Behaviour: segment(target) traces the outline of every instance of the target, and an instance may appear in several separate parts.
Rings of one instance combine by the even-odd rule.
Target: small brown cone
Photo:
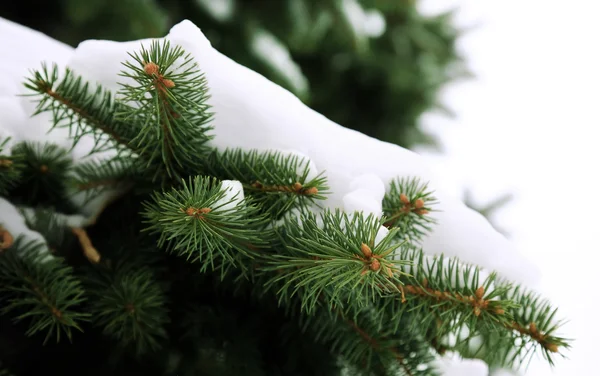
[[[406,195],[402,193],[401,195],[400,193],[400,201],[405,204],[410,204],[410,201]]]
[[[366,258],[369,259],[370,259],[372,255],[372,251],[371,249],[367,244],[363,243],[361,245],[361,251]]]
[[[419,198],[415,201],[414,206],[417,209],[422,209],[424,206],[424,200]]]
[[[293,190],[297,192],[301,190],[302,188],[302,184],[298,182],[297,182],[293,184]]]
[[[145,73],[149,75],[158,75],[159,71],[159,69],[158,65],[152,62],[150,62],[145,64],[144,69]]]
[[[162,81],[163,85],[167,88],[171,88],[175,87],[175,83],[172,80],[168,79],[162,79]]]
[[[310,195],[314,195],[318,193],[318,189],[315,187],[310,187],[304,191],[305,194]]]
[[[381,266],[379,260],[375,259],[373,259],[370,265],[370,269],[373,271],[377,271],[379,270]]]
[[[475,295],[477,299],[477,300],[481,300],[483,297],[485,293],[484,287],[482,286],[481,286],[476,290]]]

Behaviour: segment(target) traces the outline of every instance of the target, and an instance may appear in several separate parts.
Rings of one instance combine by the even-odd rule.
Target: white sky
[[[444,101],[459,114],[458,120],[450,120],[427,115],[423,125],[441,136],[445,151],[444,157],[430,156],[439,174],[457,188],[468,187],[474,191],[475,197],[484,201],[507,191],[517,193],[517,199],[498,216],[499,223],[511,232],[511,237],[523,252],[535,260],[543,275],[540,291],[561,308],[562,316],[571,320],[563,329],[565,335],[576,340],[567,360],[558,359],[554,371],[539,359],[530,366],[527,376],[556,375],[600,375],[596,353],[599,339],[600,289],[596,280],[600,272],[600,247],[596,238],[600,231],[600,199],[600,132],[599,128],[600,50],[600,0],[424,0],[422,8],[434,12],[455,4],[461,8],[457,20],[460,25],[480,25],[461,40],[460,47],[477,77],[476,81],[451,87],[443,95]]]

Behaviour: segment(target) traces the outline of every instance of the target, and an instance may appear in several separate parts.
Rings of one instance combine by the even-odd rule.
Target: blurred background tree
[[[460,32],[452,25],[452,13],[431,17],[420,14],[415,0],[58,0],[41,2],[37,0],[21,0],[0,2],[0,16],[33,28],[73,46],[86,39],[128,40],[164,36],[172,25],[188,18],[201,28],[215,48],[239,63],[256,71],[293,92],[308,105],[334,121],[374,137],[408,147],[418,144],[436,145],[435,139],[418,128],[418,119],[423,112],[437,109],[452,114],[436,101],[440,87],[452,81],[468,76],[461,58],[456,52],[456,42]]]

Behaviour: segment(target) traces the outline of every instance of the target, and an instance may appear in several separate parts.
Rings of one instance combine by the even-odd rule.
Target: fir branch
[[[401,292],[400,297],[395,290],[390,290],[390,297],[397,297],[383,302],[393,323],[401,318],[407,316],[416,320],[413,324],[425,328],[435,327],[436,335],[458,334],[461,330],[467,329],[468,333],[464,340],[468,343],[472,338],[481,336],[485,339],[479,350],[470,350],[466,344],[459,344],[456,348],[464,354],[486,354],[486,359],[490,364],[511,365],[524,362],[533,350],[531,344],[537,344],[542,348],[546,358],[552,364],[551,353],[556,353],[560,347],[569,348],[568,341],[552,334],[561,326],[552,320],[556,312],[548,303],[534,294],[498,280],[494,273],[482,280],[478,267],[462,264],[456,259],[449,259],[442,256],[427,257],[419,250],[408,248],[401,248],[398,258],[411,261],[410,266],[402,266],[403,274],[399,275],[402,285],[398,286]]]
[[[207,103],[208,95],[208,88],[206,80],[191,56],[179,46],[172,47],[168,41],[161,43],[154,41],[148,50],[142,46],[140,52],[129,54],[133,61],[124,63],[127,70],[120,75],[128,78],[132,84],[122,84],[121,94],[125,103],[132,103],[131,107],[123,107],[124,111],[118,113],[118,118],[125,122],[136,122],[141,124],[140,131],[132,142],[148,162],[148,167],[159,161],[163,164],[169,177],[178,179],[190,173],[195,174],[199,173],[201,155],[208,150],[206,144],[212,138],[206,133],[212,128],[207,125],[212,117]]]
[[[124,348],[132,346],[139,355],[160,349],[163,341],[168,337],[165,326],[169,321],[166,295],[150,268],[146,266],[128,267],[126,263],[114,268],[99,266],[86,276],[91,304],[92,320],[94,325],[102,328],[104,334],[118,341],[120,346]]]
[[[13,201],[21,201],[27,205],[59,207],[65,211],[74,211],[73,206],[64,200],[67,195],[66,183],[73,163],[67,150],[56,145],[47,143],[43,144],[22,142],[15,145],[12,150],[12,154],[19,157],[23,162],[19,184],[12,188],[10,195]]]
[[[125,161],[119,157],[108,161],[91,160],[77,165],[73,168],[72,177],[69,183],[75,192],[85,195],[85,203],[109,189],[116,190],[124,190],[133,185],[140,176],[139,165],[131,161]]]
[[[336,353],[340,354],[349,371],[353,369],[360,375],[375,373],[385,375],[428,376],[437,376],[438,372],[430,365],[433,360],[433,353],[422,337],[402,320],[399,330],[392,330],[390,326],[384,327],[379,325],[377,317],[379,313],[371,307],[366,307],[356,312],[350,317],[340,309],[322,307],[316,316],[303,316],[304,326],[308,332],[314,335],[316,341],[325,343]]]
[[[473,349],[467,349],[470,355],[480,357],[490,364],[499,366],[512,367],[528,362],[535,351],[540,349],[545,359],[552,365],[554,364],[554,356],[560,353],[560,349],[570,349],[570,340],[556,335],[563,322],[555,320],[557,309],[553,308],[549,302],[541,298],[538,294],[518,286],[513,286],[504,282],[506,288],[502,298],[514,301],[518,305],[509,310],[512,320],[504,324],[504,331],[497,330],[493,331],[483,331],[481,344]],[[498,344],[502,344],[500,352]]]
[[[131,149],[131,141],[139,132],[139,123],[134,122],[128,123],[120,121],[113,115],[118,111],[123,111],[124,104],[115,102],[111,92],[104,89],[100,86],[96,86],[95,90],[79,76],[69,69],[66,69],[63,79],[59,77],[58,66],[54,63],[51,69],[44,63],[41,70],[32,72],[32,77],[28,78],[24,86],[34,93],[28,95],[35,97],[38,103],[35,114],[46,112],[51,112],[53,119],[53,127],[68,128],[73,139],[73,145],[77,144],[84,135],[92,135],[96,143],[89,154],[116,148],[120,150]]]
[[[143,216],[148,227],[146,231],[159,235],[158,247],[165,247],[169,250],[194,262],[202,262],[201,271],[216,269],[215,260],[220,259],[226,264],[232,264],[245,271],[247,265],[246,259],[241,261],[240,257],[253,257],[259,249],[267,245],[268,233],[265,227],[268,222],[264,216],[259,215],[255,206],[243,200],[234,205],[232,203],[239,199],[237,196],[230,200],[226,199],[227,191],[223,189],[220,180],[197,176],[187,182],[183,181],[180,189],[173,189],[169,192],[154,194],[151,202],[145,202]]]
[[[329,189],[325,179],[322,174],[310,179],[311,170],[310,161],[295,155],[286,156],[280,152],[272,151],[261,153],[256,150],[229,149],[222,152],[216,150],[210,154],[205,162],[207,172],[220,179],[233,179],[242,182],[246,194],[254,199],[258,206],[272,217],[278,219],[285,213],[294,208],[303,209],[310,203],[325,199]]]
[[[28,319],[30,323],[26,334],[31,336],[39,332],[45,333],[45,343],[55,336],[57,343],[64,334],[71,341],[74,330],[82,331],[80,324],[89,320],[89,314],[78,311],[77,307],[85,301],[84,292],[79,280],[74,277],[72,268],[68,266],[60,259],[56,258],[48,259],[48,255],[41,251],[41,244],[34,242],[26,242],[19,236],[9,251],[0,254],[0,292],[4,294],[6,303],[0,312],[4,314],[15,313],[14,321],[22,321]]]
[[[318,217],[310,213],[305,214],[298,218],[286,218],[282,233],[285,254],[275,254],[262,270],[279,272],[266,284],[266,288],[283,282],[277,293],[282,297],[287,296],[294,297],[302,287],[306,293],[301,296],[303,310],[310,314],[323,294],[327,294],[327,300],[333,304],[344,305],[343,299],[358,304],[365,304],[381,294],[383,290],[380,286],[385,286],[389,289],[397,289],[399,266],[404,262],[391,258],[401,243],[392,244],[394,231],[376,244],[376,238],[381,226],[380,220],[373,216],[365,217],[357,212],[351,215],[337,211],[326,211]]]
[[[382,206],[385,218],[384,225],[389,228],[399,228],[398,234],[403,240],[407,239],[413,242],[422,239],[427,233],[431,231],[431,226],[435,223],[433,218],[427,215],[433,210],[432,208],[437,202],[433,195],[433,192],[428,191],[427,184],[422,183],[416,178],[399,178],[392,181],[390,186],[390,190],[384,197]]]
[[[501,299],[508,287],[496,285],[497,277],[493,272],[483,280],[477,267],[460,263],[458,259],[441,256],[427,256],[420,250],[405,246],[395,257],[408,261],[408,265],[403,265],[399,277],[401,283],[398,287],[400,294],[395,290],[389,290],[389,299],[383,303],[390,309],[391,322],[397,322],[397,318],[409,315],[415,318],[422,327],[437,327],[436,333],[449,333],[459,331],[464,325],[473,330],[479,325],[491,328],[500,328],[510,323],[511,317],[507,310],[519,306],[513,300]]]

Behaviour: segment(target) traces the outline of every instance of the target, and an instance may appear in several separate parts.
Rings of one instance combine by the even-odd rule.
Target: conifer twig
[[[346,323],[366,342],[375,350],[379,350],[381,346],[377,340],[372,337],[365,331],[361,328],[353,321],[349,319],[345,319]],[[402,367],[408,376],[413,376],[412,372],[404,363],[404,358],[399,352],[394,349],[390,349],[395,358]]]
[[[548,336],[538,330],[536,325],[534,322],[530,323],[528,328],[524,327],[515,322],[508,324],[504,324],[507,329],[515,330],[521,334],[527,336],[531,338],[542,346],[542,347],[551,352],[556,353],[558,352],[558,345],[554,343],[547,341]]]
[[[482,311],[488,311],[495,314],[500,315],[504,314],[504,310],[500,307],[489,307],[490,300],[484,299],[485,291],[484,287],[480,286],[476,291],[474,295],[466,295],[456,292],[442,291],[433,289],[429,287],[426,279],[424,279],[423,286],[411,285],[399,285],[398,287],[402,294],[402,303],[406,302],[405,295],[415,295],[427,297],[440,301],[455,301],[472,306],[475,316],[480,316]]]
[[[313,186],[314,187],[305,187],[299,182],[289,185],[263,185],[261,182],[257,181],[250,186],[263,192],[276,192],[295,193],[301,195],[315,195],[319,193],[318,188]]]
[[[84,109],[77,106],[68,99],[52,89],[52,85],[41,80],[37,82],[37,83],[40,90],[60,104],[68,108],[75,113],[82,119],[94,125],[94,127],[109,135],[113,140],[119,144],[128,146],[127,141],[123,140],[118,133],[117,133],[110,127],[102,123],[95,117],[90,114]]]
[[[76,235],[83,250],[85,256],[91,263],[96,264],[100,262],[101,257],[99,253],[93,245],[86,231],[82,228],[78,228],[76,227],[71,229],[74,234]]]

